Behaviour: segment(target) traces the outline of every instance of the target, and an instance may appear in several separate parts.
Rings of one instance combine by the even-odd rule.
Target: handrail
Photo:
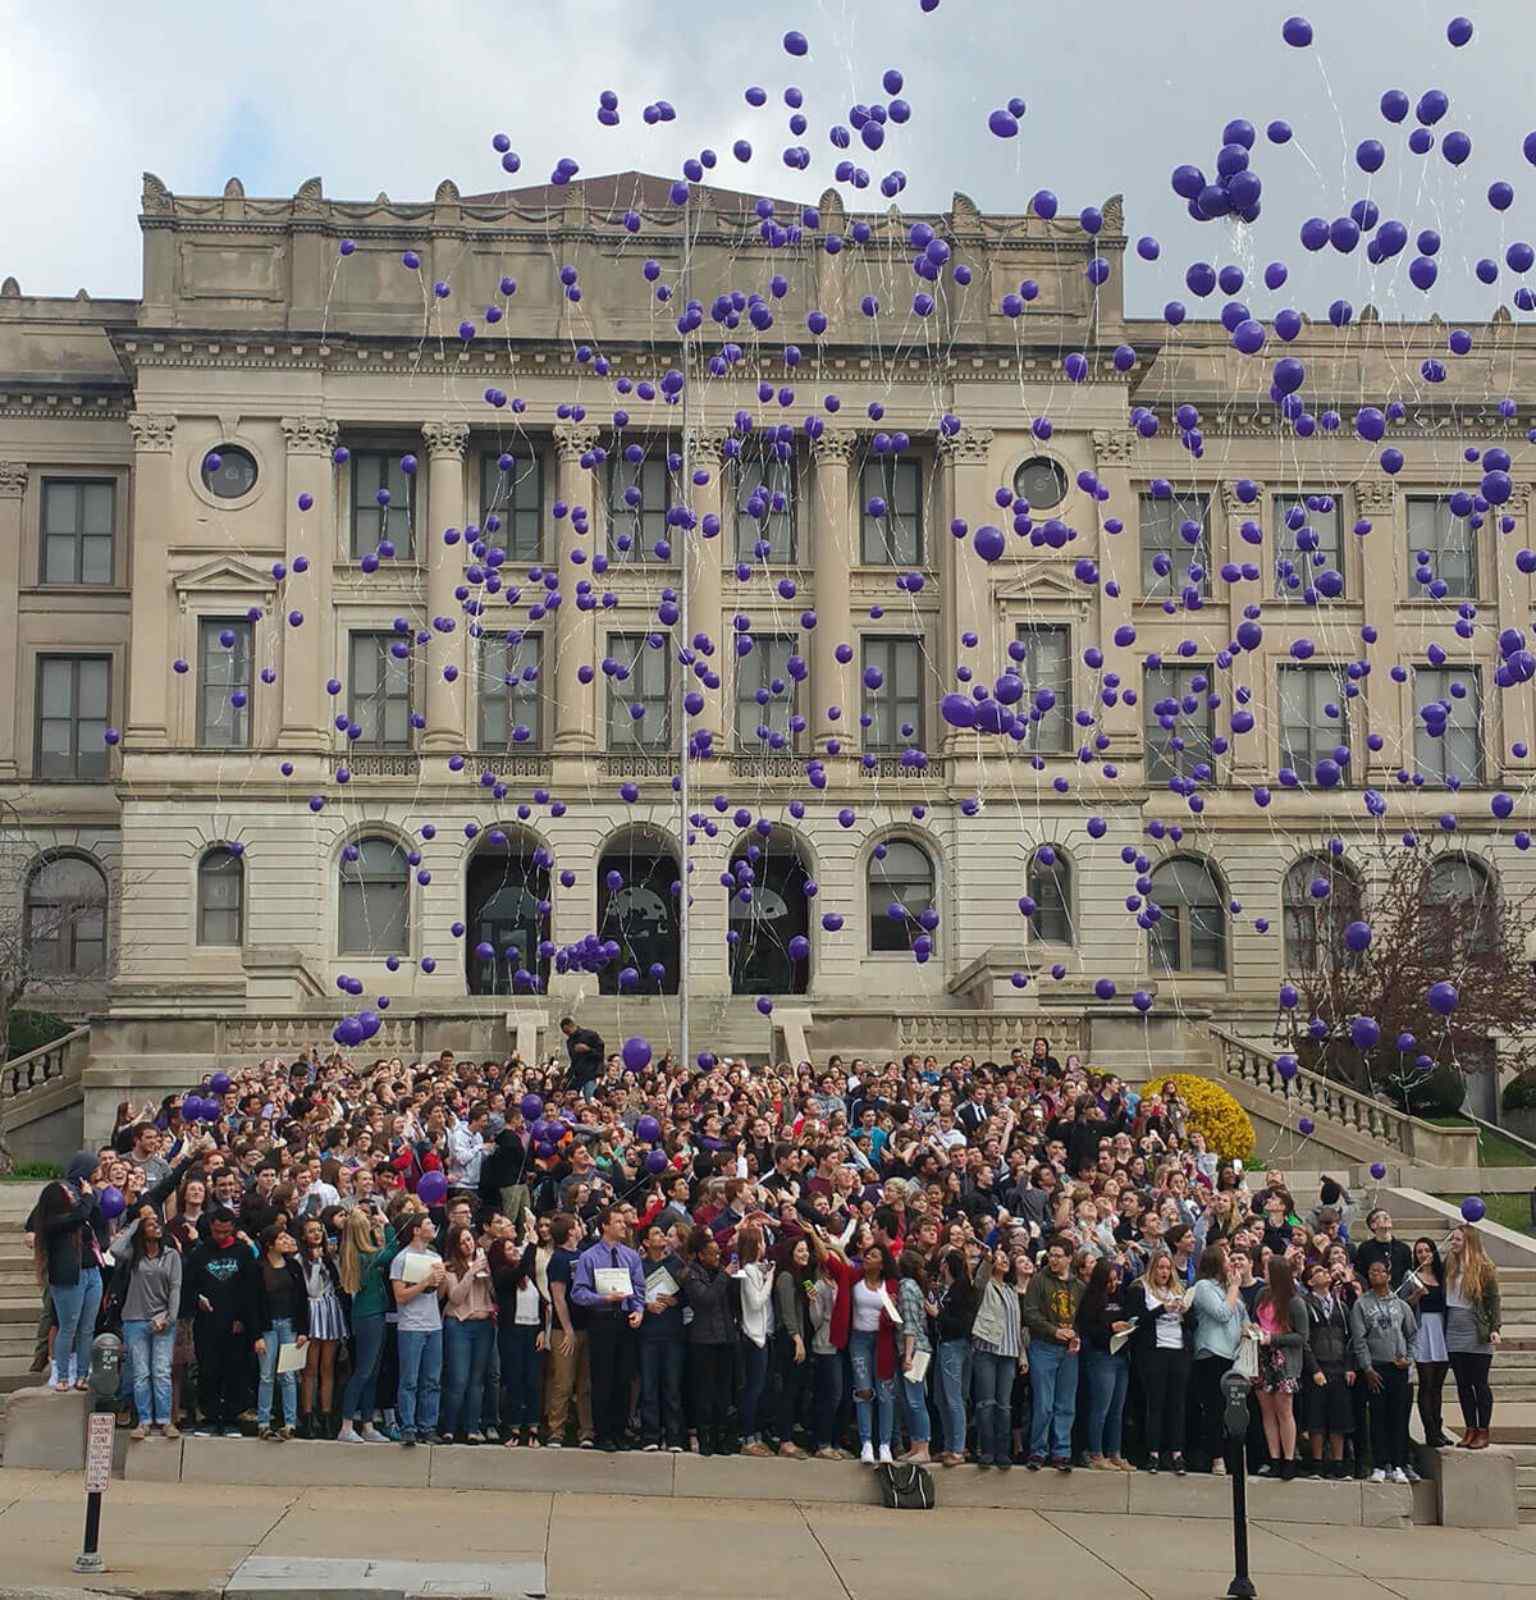
[[[82,1040],[88,1040],[91,1032],[89,1025],[83,1025],[48,1043],[0,1065],[0,1100],[12,1100],[31,1089],[68,1077],[71,1047]]]
[[[1280,1075],[1277,1057],[1262,1047],[1213,1025],[1208,1031],[1218,1041],[1220,1070],[1295,1105],[1299,1113],[1317,1118],[1408,1155],[1455,1131],[1427,1122],[1368,1093],[1353,1089],[1298,1065],[1289,1081]]]

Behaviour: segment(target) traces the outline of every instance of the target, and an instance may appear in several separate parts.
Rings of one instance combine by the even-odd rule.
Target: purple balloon
[[[654,1149],[646,1153],[645,1164],[648,1172],[658,1176],[668,1169],[668,1159],[665,1151]]]
[[[635,1131],[637,1138],[645,1144],[654,1144],[659,1140],[661,1133],[660,1123],[654,1116],[644,1115],[637,1120]]]
[[[531,1124],[537,1121],[541,1117],[543,1110],[543,1101],[539,1095],[532,1093],[523,1095],[520,1105],[520,1110],[524,1119]]]
[[[109,1185],[100,1190],[99,1205],[101,1213],[106,1220],[113,1220],[124,1213],[126,1205],[125,1197],[120,1188]]]
[[[448,1187],[447,1178],[442,1172],[434,1170],[424,1173],[419,1180],[416,1191],[417,1197],[429,1206],[438,1204],[445,1198]]]
[[[1483,1220],[1486,1214],[1486,1207],[1484,1202],[1479,1196],[1468,1196],[1461,1201],[1460,1208],[1461,1215],[1468,1224],[1475,1224]]]
[[[648,1041],[640,1036],[633,1036],[624,1041],[621,1052],[623,1062],[627,1070],[633,1073],[641,1072],[652,1060],[652,1049]]]

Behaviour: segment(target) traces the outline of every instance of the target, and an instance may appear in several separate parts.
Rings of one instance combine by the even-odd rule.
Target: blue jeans
[[[686,1352],[686,1345],[682,1338],[646,1338],[639,1342],[640,1374],[640,1411],[643,1439],[646,1444],[687,1444],[687,1431],[683,1411],[683,1386]]]
[[[442,1405],[443,1431],[457,1435],[479,1431],[485,1381],[485,1370],[490,1358],[494,1329],[490,1320],[465,1320],[445,1316],[443,1325],[444,1363]]]
[[[1129,1365],[1124,1355],[1085,1349],[1083,1355],[1089,1394],[1089,1411],[1086,1424],[1086,1447],[1089,1454],[1118,1457],[1121,1453],[1123,1412],[1127,1393]]]
[[[769,1364],[769,1352],[767,1346],[760,1346],[743,1334],[740,1341],[743,1363],[743,1380],[740,1401],[740,1425],[743,1444],[759,1440],[761,1431],[758,1421],[758,1411],[767,1379]]]
[[[172,1423],[172,1358],[176,1333],[176,1322],[169,1319],[163,1332],[156,1333],[148,1320],[123,1322],[124,1344],[130,1359],[133,1397],[140,1426]]]
[[[102,1295],[102,1280],[99,1268],[82,1266],[77,1285],[66,1287],[49,1285],[58,1327],[54,1348],[54,1370],[58,1382],[87,1379],[90,1369],[92,1343]]]
[[[901,1380],[902,1392],[907,1414],[910,1438],[913,1444],[928,1444],[930,1437],[930,1422],[924,1382],[915,1382],[903,1375]]]
[[[1033,1400],[1033,1423],[1030,1455],[1058,1460],[1071,1458],[1071,1436],[1076,1409],[1079,1358],[1058,1341],[1039,1338],[1030,1344],[1029,1355]]]
[[[982,1464],[999,1464],[1011,1461],[1011,1400],[1018,1363],[1016,1357],[997,1354],[972,1347],[972,1379],[975,1404],[978,1462]]]
[[[813,1436],[815,1447],[819,1449],[830,1447],[835,1443],[837,1431],[837,1417],[842,1395],[842,1355],[838,1352],[814,1355]]]
[[[861,1446],[875,1442],[882,1446],[890,1446],[894,1424],[894,1379],[878,1379],[877,1374],[877,1331],[855,1331],[850,1334],[849,1354],[853,1375],[855,1407]],[[877,1406],[879,1435],[877,1442],[873,1435]]]
[[[540,1326],[502,1323],[498,1330],[498,1338],[503,1399],[503,1427],[508,1432],[538,1428],[541,1416],[541,1381],[545,1354],[536,1348]]]
[[[949,1452],[964,1455],[966,1443],[966,1419],[967,1365],[972,1351],[968,1337],[942,1341],[935,1352],[938,1366],[937,1387],[945,1449]]]
[[[399,1379],[396,1409],[400,1427],[406,1433],[430,1433],[435,1430],[438,1419],[444,1340],[442,1330],[412,1331],[401,1329],[397,1333]]]
[[[280,1386],[283,1410],[289,1426],[297,1424],[298,1393],[297,1374],[293,1372],[277,1374],[278,1355],[281,1346],[296,1343],[296,1335],[291,1320],[281,1318],[259,1336],[265,1344],[265,1354],[259,1358],[259,1377],[257,1407],[257,1420],[260,1427],[270,1426],[273,1409],[274,1376]]]
[[[375,1410],[377,1384],[386,1326],[383,1312],[373,1316],[353,1317],[353,1331],[355,1344],[353,1369],[344,1388],[341,1416],[346,1420],[371,1421]]]

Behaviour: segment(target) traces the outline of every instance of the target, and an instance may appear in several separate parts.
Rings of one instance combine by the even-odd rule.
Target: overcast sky
[[[7,42],[0,54],[0,268],[30,293],[136,295],[140,289],[139,174],[149,168],[180,193],[217,194],[233,173],[251,194],[285,196],[318,173],[329,197],[427,200],[445,175],[472,193],[504,182],[489,137],[504,129],[525,159],[521,179],[541,183],[562,154],[591,174],[640,166],[668,175],[705,144],[720,152],[722,181],[747,190],[813,198],[832,181],[827,128],[855,102],[882,98],[881,71],[900,67],[914,115],[865,166],[908,173],[904,208],[941,209],[960,188],[986,210],[1020,210],[1036,187],[1050,186],[1070,211],[1123,191],[1129,233],[1157,235],[1165,250],[1156,268],[1130,261],[1127,306],[1150,315],[1177,292],[1189,261],[1292,264],[1288,288],[1244,296],[1261,316],[1290,303],[1319,315],[1336,295],[1394,316],[1485,317],[1512,296],[1516,280],[1502,260],[1508,241],[1536,237],[1536,173],[1520,145],[1536,124],[1536,2],[1465,0],[1478,32],[1458,51],[1444,36],[1455,6],[1405,0],[949,0],[925,16],[916,0],[806,0],[746,8],[688,0],[451,0],[431,6],[376,0],[213,8],[171,0],[117,8],[75,0],[6,0]],[[1411,248],[1378,273],[1357,253],[1307,258],[1296,237],[1305,216],[1335,217],[1369,192],[1388,216],[1443,232],[1441,282],[1428,298],[1406,282]],[[1245,115],[1261,129],[1253,165],[1265,182],[1265,215],[1253,229],[1191,221],[1168,185],[1172,166],[1186,160],[1212,172],[1224,121]],[[1461,169],[1406,149],[1414,118],[1395,128],[1380,116],[1378,99],[1386,88],[1446,90],[1452,105],[1436,136],[1458,128],[1473,138],[1473,156]],[[786,83],[804,88],[813,166],[803,177],[783,167]],[[987,130],[988,112],[1016,94],[1029,103],[1019,138],[1002,142]],[[1295,51],[1281,41],[1281,19],[1300,9],[1316,24],[1315,46]],[[1354,168],[1353,149],[1368,136],[1383,140],[1389,159],[1372,180]],[[593,114],[601,88],[620,94],[622,126],[605,130]],[[1484,198],[1495,177],[1516,184],[1516,205],[1499,216]],[[678,107],[675,123],[646,128],[641,108],[659,97]],[[1499,284],[1477,285],[1470,266],[1484,254],[1500,258]],[[1261,131],[1276,116],[1295,125],[1292,144],[1271,147]],[[810,56],[792,61],[779,42],[791,26],[810,38]],[[749,82],[769,89],[769,106],[753,111],[742,99]],[[743,167],[728,152],[744,136],[757,154]]]

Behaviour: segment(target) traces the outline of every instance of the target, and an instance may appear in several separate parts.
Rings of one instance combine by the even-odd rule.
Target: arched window
[[[1446,963],[1459,956],[1487,954],[1499,944],[1500,916],[1497,885],[1486,867],[1474,858],[1459,854],[1442,854],[1428,871],[1425,893],[1431,913],[1428,932]]]
[[[1036,940],[1072,946],[1075,942],[1072,914],[1072,867],[1069,858],[1055,846],[1042,846],[1030,859],[1027,875],[1026,894],[1036,907],[1029,920],[1031,936]]]
[[[94,861],[82,856],[60,855],[47,858],[33,871],[26,888],[24,910],[26,944],[31,970],[40,976],[81,977],[101,974],[106,970],[108,893],[105,877]]]
[[[1181,857],[1162,862],[1152,874],[1149,902],[1160,908],[1161,915],[1149,930],[1153,969],[1173,973],[1226,972],[1226,912],[1223,888],[1212,867],[1202,860]]]
[[[375,837],[363,839],[345,849],[340,870],[340,953],[344,955],[384,955],[409,953],[409,867],[403,851],[390,840]]]
[[[1282,887],[1284,954],[1287,974],[1302,974],[1356,959],[1344,944],[1344,931],[1349,923],[1362,917],[1362,897],[1359,882],[1347,867],[1330,857],[1314,855],[1300,858],[1287,872]]]
[[[909,840],[891,839],[876,847],[868,862],[867,889],[870,951],[878,952],[907,952],[917,934],[927,931],[920,921],[923,913],[933,908],[935,893],[935,876],[931,858],[921,846]]]
[[[243,862],[239,854],[227,847],[218,847],[207,851],[199,865],[197,887],[197,944],[207,946],[240,946],[243,941]]]

